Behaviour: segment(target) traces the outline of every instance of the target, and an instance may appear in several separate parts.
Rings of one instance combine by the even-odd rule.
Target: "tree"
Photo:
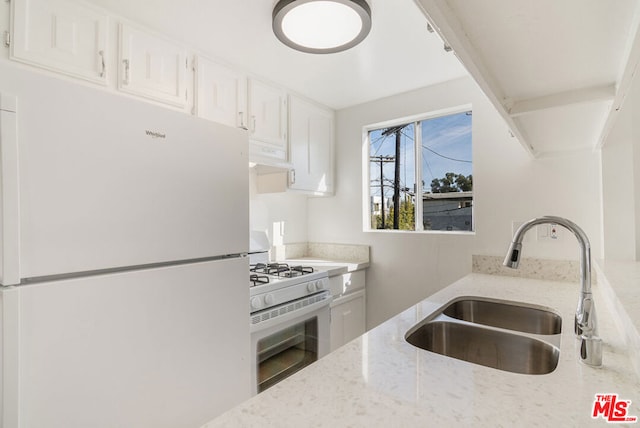
[[[409,195],[405,195],[404,199],[401,199],[399,213],[399,230],[415,230],[414,220],[415,214],[415,205],[412,199]],[[393,229],[393,219],[395,207],[391,206],[385,217],[385,229]],[[383,228],[382,227],[381,215],[375,215],[372,220],[372,227],[379,229]]]
[[[473,187],[472,175],[465,176],[464,174],[458,174],[449,172],[446,173],[444,178],[438,179],[433,179],[431,183],[431,189],[432,193],[445,193],[454,192],[471,191]]]

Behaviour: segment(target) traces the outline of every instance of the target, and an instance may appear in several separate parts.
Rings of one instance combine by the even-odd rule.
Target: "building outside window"
[[[368,167],[366,175],[368,199],[366,228],[370,230],[441,231],[473,231],[472,121],[472,113],[470,107],[434,113],[414,119],[376,125],[367,128],[367,147]]]

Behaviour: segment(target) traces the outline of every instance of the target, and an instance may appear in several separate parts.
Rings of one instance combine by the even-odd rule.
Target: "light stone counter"
[[[620,399],[631,400],[628,416],[640,416],[640,384],[624,347],[623,333],[617,330],[598,286],[593,287],[598,310],[600,334],[604,341],[603,351],[604,367],[595,369],[579,363],[573,329],[573,316],[579,293],[579,284],[477,274],[471,274],[405,311],[289,378],[208,423],[205,428],[226,427],[447,427],[455,426],[562,427],[605,426],[604,419],[591,419],[595,393],[617,393]],[[461,361],[415,348],[404,340],[405,331],[456,296],[483,296],[530,303],[552,308],[563,315],[559,365],[555,371],[546,375],[525,375],[506,372]]]
[[[290,264],[297,263],[308,265],[328,271],[330,277],[367,268],[369,265],[369,246],[365,245],[342,244],[320,243],[296,243],[274,247],[275,260],[284,260]]]
[[[334,276],[346,273],[365,269],[369,267],[369,260],[355,261],[344,261],[332,259],[324,259],[316,257],[299,257],[301,258],[287,259],[284,261],[290,264],[301,264],[323,270],[327,271],[329,276]]]
[[[619,330],[625,332],[625,340],[636,372],[640,377],[640,262],[624,261],[598,260],[594,265],[598,273],[602,278],[602,292],[608,297],[607,302],[614,313],[614,319]]]

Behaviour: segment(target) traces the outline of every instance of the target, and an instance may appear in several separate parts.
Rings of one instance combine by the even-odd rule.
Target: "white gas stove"
[[[283,263],[265,263],[260,262],[250,265],[250,312],[252,316],[252,325],[259,321],[253,321],[253,313],[276,307],[289,303],[293,303],[293,307],[288,310],[285,305],[285,313],[326,298],[330,296],[328,275],[326,271],[318,271],[306,266],[293,266]]]
[[[261,392],[327,354],[330,348],[330,305],[332,298],[329,288],[328,273],[304,266],[268,262],[269,256],[267,251],[258,251],[249,254],[250,266],[250,299],[249,303],[252,361],[253,393]]]

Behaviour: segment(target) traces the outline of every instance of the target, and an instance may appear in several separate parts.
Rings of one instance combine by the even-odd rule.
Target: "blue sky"
[[[467,175],[472,174],[472,163],[471,132],[472,116],[465,112],[436,118],[422,122],[422,132],[423,138],[422,145],[436,152],[436,154],[424,148],[422,152],[423,158],[422,163],[423,177],[427,186],[431,181],[431,179],[444,177],[445,173],[450,172]],[[442,155],[456,160],[445,159]]]
[[[472,174],[472,163],[471,133],[472,115],[464,112],[422,121],[422,148],[421,153],[422,159],[423,179],[425,183],[425,190],[429,191],[432,178],[442,178],[448,172],[467,175]],[[401,186],[413,189],[415,181],[414,128],[413,123],[402,129],[401,152]],[[383,129],[370,132],[370,156],[395,156],[395,133],[382,138]],[[385,193],[388,198],[392,195],[392,183],[394,176],[394,163],[383,163],[385,182]],[[379,195],[379,163],[371,163],[370,171],[372,188],[371,195]]]

